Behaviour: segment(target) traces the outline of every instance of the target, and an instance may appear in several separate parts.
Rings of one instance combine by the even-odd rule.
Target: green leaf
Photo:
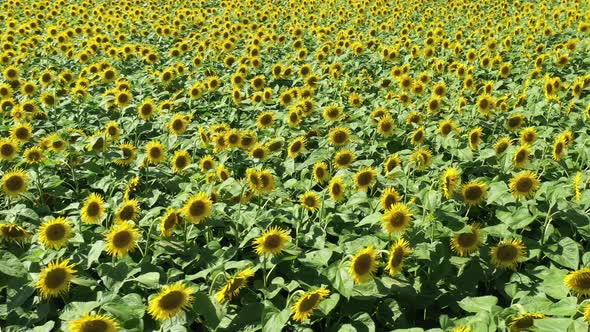
[[[99,258],[105,246],[105,242],[102,240],[97,240],[92,246],[88,254],[88,257],[87,268],[90,268],[93,263],[98,261]]]
[[[318,267],[327,266],[329,261],[333,254],[332,250],[328,249],[322,249],[307,253],[304,258],[299,260],[304,264],[313,267]]]
[[[205,325],[212,329],[213,329],[219,325],[220,319],[217,313],[216,309],[211,300],[206,294],[201,292],[194,293],[194,301],[193,310],[203,316]]]
[[[146,309],[141,296],[137,294],[134,293],[125,295],[121,298],[117,296],[114,300],[107,303],[100,307],[105,310],[122,321],[126,321],[128,320],[142,318]]]
[[[496,217],[505,224],[512,229],[516,230],[524,228],[536,220],[537,217],[529,213],[527,208],[522,207],[514,211],[514,208],[505,209],[500,207],[496,212]]]
[[[574,270],[578,269],[580,257],[578,244],[575,241],[568,237],[566,237],[559,241],[558,245],[549,246],[544,252],[551,260],[558,264],[571,269]]]
[[[269,332],[278,331],[282,331],[288,321],[290,317],[291,312],[289,308],[288,308],[279,312],[271,313],[269,319],[268,317],[263,327],[263,332],[267,331]]]
[[[27,270],[17,257],[11,253],[7,251],[2,250],[0,253],[0,273],[13,277],[20,278],[24,278],[27,274]]]
[[[352,294],[354,284],[352,279],[344,268],[339,267],[335,267],[336,269],[335,273],[333,277],[333,287],[343,296],[348,299],[349,299]]]
[[[35,327],[30,331],[33,332],[44,332],[53,331],[53,326],[54,328],[55,322],[53,321],[48,321],[43,325]]]
[[[134,280],[146,286],[149,288],[155,289],[160,287],[160,281],[159,283],[160,275],[158,272],[150,272],[143,274],[133,279]]]
[[[535,327],[534,332],[568,332],[568,327],[572,322],[572,320],[567,318],[545,318],[543,319],[538,319],[534,320],[533,326]]]
[[[494,296],[483,296],[481,297],[469,297],[465,298],[458,303],[461,308],[465,311],[475,313],[483,311],[492,312],[492,308],[496,306],[498,299]]]

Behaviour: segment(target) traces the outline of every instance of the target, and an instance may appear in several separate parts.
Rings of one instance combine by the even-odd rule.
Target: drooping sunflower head
[[[153,318],[160,321],[166,320],[192,307],[194,289],[178,281],[177,283],[165,286],[158,294],[149,301],[148,307],[148,311]]]
[[[431,165],[432,161],[432,152],[428,149],[424,147],[421,147],[413,152],[410,156],[410,160],[414,163],[418,170],[425,170]]]
[[[282,251],[288,244],[290,240],[290,236],[286,230],[275,227],[271,227],[264,231],[261,236],[254,240],[255,249],[258,255],[267,255],[274,256],[279,255]]]
[[[586,297],[590,296],[590,267],[587,267],[571,272],[565,277],[564,282],[570,291],[572,293],[578,296]]]
[[[39,279],[36,284],[36,287],[43,298],[48,298],[61,296],[68,292],[70,285],[70,281],[75,277],[76,270],[73,268],[76,266],[67,259],[60,261],[52,261],[43,269],[39,275]]]
[[[390,156],[385,160],[383,165],[384,169],[384,173],[387,174],[389,173],[396,168],[396,167],[401,166],[401,160],[398,154],[395,154]]]
[[[300,196],[300,204],[306,209],[312,212],[314,212],[318,210],[320,206],[321,202],[319,197],[316,193],[312,191],[309,191]]]
[[[217,293],[216,297],[219,303],[224,303],[230,301],[234,298],[238,296],[242,288],[246,287],[248,279],[254,276],[254,272],[251,268],[247,268],[233,277],[229,279],[226,283]]]
[[[367,167],[362,169],[355,173],[354,177],[354,181],[356,186],[359,191],[367,191],[370,187],[374,186],[377,180],[377,173],[375,169],[371,167]]]
[[[412,219],[412,214],[409,208],[405,204],[400,202],[401,203],[396,203],[387,209],[381,219],[384,230],[389,233],[402,233],[406,231],[408,227],[410,227]]]
[[[121,158],[116,159],[115,158],[114,163],[118,165],[123,166],[129,165],[135,161],[137,157],[137,151],[136,147],[132,144],[128,143],[121,143],[119,146],[119,154]]]
[[[403,264],[406,256],[410,255],[411,251],[409,242],[402,238],[397,241],[392,245],[391,249],[390,254],[386,268],[386,269],[392,277],[403,268]]]
[[[466,256],[478,250],[481,243],[481,233],[479,224],[472,224],[468,226],[472,232],[466,232],[458,233],[454,234],[451,240],[451,249],[461,256]]]
[[[187,167],[191,164],[191,158],[189,153],[185,150],[177,150],[174,155],[172,159],[172,168],[176,173],[180,173]]]
[[[115,214],[115,221],[117,222],[134,221],[138,218],[140,209],[138,201],[134,199],[130,199],[123,202]]]
[[[501,269],[515,269],[517,265],[520,261],[526,254],[526,247],[522,241],[518,239],[512,239],[508,240],[502,241],[491,250],[491,258],[492,264]]]
[[[565,154],[565,150],[567,146],[566,140],[562,137],[558,137],[553,144],[552,153],[553,159],[557,161],[561,160]]]
[[[319,288],[319,289],[305,293],[299,298],[292,308],[293,320],[300,322],[304,322],[309,318],[320,303],[320,302],[326,298],[330,295],[330,291],[325,288]]]
[[[546,318],[545,314],[535,313],[527,313],[516,316],[512,319],[510,323],[510,332],[528,331],[534,325],[534,320]]]
[[[524,171],[513,176],[509,184],[509,187],[514,197],[519,198],[528,198],[534,195],[540,186],[540,182],[536,174],[531,171]]]
[[[26,229],[18,225],[10,223],[0,223],[0,239],[7,241],[18,242],[20,243],[26,241],[31,235]]]
[[[212,202],[210,198],[207,194],[203,192],[199,192],[188,199],[184,206],[182,210],[183,214],[189,222],[193,223],[198,224],[202,223],[205,219],[211,215],[212,207]]]
[[[138,245],[137,243],[140,237],[140,231],[133,223],[127,222],[121,222],[114,225],[107,233],[105,237],[106,239],[106,250],[109,255],[117,257],[123,257],[136,249]]]
[[[105,211],[104,201],[101,195],[95,193],[91,193],[85,201],[80,213],[82,221],[86,223],[93,224],[97,224],[103,216]]]
[[[479,145],[481,143],[483,134],[483,130],[480,126],[471,130],[468,136],[469,140],[469,145],[471,149],[476,149]]]
[[[72,236],[72,226],[64,217],[60,217],[55,219],[45,222],[40,226],[39,231],[39,240],[45,247],[54,249],[58,249],[65,245],[69,240]]]
[[[172,235],[177,225],[182,221],[180,213],[174,209],[169,208],[166,213],[162,218],[160,222],[160,232],[163,237],[168,237]]]
[[[460,171],[451,167],[446,169],[441,178],[441,187],[445,198],[450,199],[453,195],[457,188],[460,184],[461,180],[461,175]]]
[[[349,142],[350,138],[350,129],[345,127],[338,127],[331,129],[328,135],[328,140],[331,145],[336,146],[341,146],[345,145]]]
[[[425,127],[420,127],[416,129],[415,129],[413,133],[411,135],[411,144],[414,145],[418,145],[423,143],[425,139]]]
[[[68,323],[68,328],[69,332],[116,332],[118,329],[118,325],[115,320],[108,316],[97,314],[92,313],[88,313],[83,316],[79,318]]]
[[[494,148],[496,155],[499,155],[505,152],[508,147],[512,145],[512,142],[510,138],[508,137],[501,137],[496,143],[494,146]]]
[[[166,151],[164,146],[161,142],[157,141],[150,141],[146,146],[146,151],[145,149],[146,156],[149,162],[154,165],[157,165],[162,162],[166,159]]]
[[[482,203],[486,199],[488,191],[488,185],[480,181],[471,181],[471,182],[464,184],[462,188],[462,194],[464,202],[470,205],[478,205]]]
[[[372,246],[363,249],[354,255],[351,262],[349,271],[355,283],[363,283],[369,280],[378,269],[378,251]]]
[[[27,191],[29,178],[28,174],[24,171],[20,169],[14,169],[5,173],[2,178],[2,191],[7,195],[11,197],[16,197],[23,193]]]

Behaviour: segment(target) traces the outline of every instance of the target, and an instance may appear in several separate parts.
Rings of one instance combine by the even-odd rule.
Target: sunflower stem
[[[263,256],[263,285],[266,290],[267,286],[267,272],[266,274],[267,268],[267,256],[265,253]]]

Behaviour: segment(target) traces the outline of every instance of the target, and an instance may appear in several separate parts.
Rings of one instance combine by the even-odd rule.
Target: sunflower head
[[[79,318],[68,323],[68,328],[70,332],[116,332],[118,329],[118,325],[115,320],[108,316],[97,314],[92,313],[88,313],[83,316]]]
[[[160,163],[166,159],[166,151],[164,145],[158,141],[151,141],[146,145],[146,149],[145,151],[147,159],[151,164],[156,165]]]
[[[572,293],[578,296],[586,297],[590,296],[590,267],[587,267],[571,272],[565,277],[564,282],[570,291]]]
[[[424,147],[419,148],[419,149],[414,151],[410,156],[410,161],[412,161],[415,165],[418,170],[425,170],[431,165],[432,161],[432,152],[428,149]]]
[[[189,117],[185,115],[176,113],[178,114],[174,114],[168,124],[168,130],[174,135],[181,135],[187,130],[189,123]]]
[[[12,197],[16,197],[23,193],[27,191],[29,178],[28,174],[24,171],[20,169],[14,169],[5,173],[2,178],[2,189],[4,193],[8,196]]]
[[[520,260],[525,256],[526,252],[526,248],[524,244],[521,240],[515,239],[502,241],[491,250],[491,256],[492,264],[501,269],[515,269]]]
[[[510,138],[508,137],[502,137],[495,143],[494,148],[496,155],[500,155],[505,152],[508,147],[512,145],[512,142]]]
[[[363,283],[369,280],[378,269],[378,251],[372,246],[363,249],[354,255],[351,262],[349,271],[355,283]]]
[[[290,240],[290,236],[286,230],[275,227],[271,227],[263,232],[261,236],[254,240],[254,244],[258,255],[267,255],[274,256],[279,255],[282,251],[288,244]]]
[[[9,139],[0,139],[0,160],[7,161],[9,161],[13,159],[18,155],[19,149],[18,141],[17,140]]]
[[[319,289],[305,293],[299,298],[292,308],[293,319],[299,322],[303,322],[309,318],[312,314],[315,308],[319,305],[321,301],[328,297],[330,295],[330,291],[325,288],[319,288]]]
[[[153,318],[160,321],[167,320],[176,315],[191,308],[193,300],[193,296],[194,290],[190,287],[180,282],[165,286],[160,292],[149,301],[148,307],[148,311]]]
[[[411,251],[410,246],[408,241],[402,238],[397,241],[392,245],[390,254],[386,268],[390,275],[393,276],[402,269],[404,261],[406,256],[410,255]]]
[[[317,182],[321,184],[326,182],[330,177],[330,172],[328,166],[325,162],[316,162],[313,167],[313,176],[316,181]]]
[[[140,209],[138,201],[134,199],[130,199],[123,202],[115,214],[115,221],[117,222],[134,221],[138,218]]]
[[[390,156],[385,160],[383,166],[385,175],[389,173],[396,168],[396,167],[401,166],[402,163],[400,158],[398,154],[393,154],[395,155]]]
[[[0,223],[0,237],[2,240],[9,241],[17,242],[21,243],[27,240],[31,235],[26,229],[18,225],[9,223]]]
[[[394,205],[401,202],[401,198],[399,193],[393,187],[389,187],[389,188],[384,189],[381,195],[380,200],[381,207],[384,211],[389,209]]]
[[[515,175],[514,175],[509,184],[509,187],[513,195],[517,198],[527,198],[533,196],[540,186],[540,182],[536,174],[531,171],[524,171]]]
[[[482,203],[486,199],[488,191],[488,187],[485,183],[478,181],[471,181],[471,182],[464,184],[462,188],[462,194],[464,202],[470,205],[478,205]]]
[[[114,225],[106,234],[106,249],[108,254],[117,257],[124,257],[130,252],[135,250],[138,245],[137,243],[140,237],[140,231],[133,223],[127,222],[121,222]]]
[[[105,210],[104,201],[101,195],[95,193],[91,193],[85,201],[81,210],[81,220],[86,223],[92,224],[96,224],[100,221],[104,214]]]
[[[70,282],[74,277],[76,272],[74,269],[75,265],[66,259],[62,261],[51,261],[46,268],[43,269],[39,275],[39,279],[36,284],[36,287],[43,298],[48,298],[61,296],[68,292],[70,286]]]
[[[73,236],[72,231],[72,226],[64,217],[60,217],[55,219],[45,222],[40,226],[39,231],[39,240],[45,247],[54,249],[58,249],[67,244],[68,240]]]
[[[339,169],[344,169],[349,167],[353,162],[356,158],[355,154],[350,150],[348,149],[344,149],[339,151],[338,151],[335,156],[333,162],[335,167]]]
[[[340,202],[344,200],[345,196],[345,192],[346,186],[344,182],[341,177],[337,176],[335,176],[330,181],[328,189],[330,197],[336,202]]]
[[[471,130],[468,136],[469,140],[469,147],[472,149],[476,149],[479,145],[481,143],[483,134],[483,130],[480,126]]]
[[[337,127],[332,129],[331,129],[328,135],[328,141],[331,145],[336,146],[341,146],[345,145],[350,141],[350,137],[351,133],[349,128],[343,127]]]
[[[182,221],[180,213],[174,209],[169,208],[166,213],[162,218],[160,222],[160,229],[162,237],[168,237],[173,234],[174,231],[178,224]]]
[[[198,224],[202,223],[205,219],[211,215],[212,207],[212,202],[210,198],[207,194],[203,192],[199,192],[188,199],[184,206],[182,210],[183,214],[189,222],[193,223]]]
[[[191,158],[189,153],[185,150],[177,150],[174,155],[172,159],[171,165],[174,172],[178,173],[182,173],[183,170],[191,164]]]
[[[472,232],[466,233],[457,233],[452,237],[451,242],[451,249],[461,256],[466,256],[478,250],[481,243],[481,233],[479,229],[479,224],[473,224],[468,226]]]
[[[223,287],[217,293],[216,297],[219,303],[224,303],[230,301],[234,298],[238,296],[242,288],[246,287],[248,279],[254,276],[254,272],[251,268],[247,268],[233,277],[229,279]]]
[[[441,187],[445,198],[450,199],[453,195],[457,188],[460,184],[461,180],[461,175],[460,171],[451,167],[446,169],[441,178]]]
[[[412,219],[412,215],[410,210],[405,204],[400,202],[401,203],[396,203],[388,208],[385,212],[381,219],[384,230],[389,233],[401,233],[405,232],[408,227],[410,227]]]
[[[513,332],[524,331],[528,331],[534,325],[534,320],[546,318],[545,314],[535,313],[526,313],[517,316],[513,318],[510,324],[510,331]]]
[[[312,212],[314,212],[318,210],[321,204],[319,196],[314,192],[313,191],[309,191],[300,196],[300,204],[306,209]]]
[[[377,180],[377,173],[375,169],[371,167],[367,167],[362,169],[355,173],[354,177],[354,181],[356,186],[359,191],[367,191],[370,187],[374,186]]]
[[[303,151],[305,147],[306,142],[305,137],[301,136],[296,138],[289,144],[288,149],[288,156],[291,158],[295,158],[300,155]]]

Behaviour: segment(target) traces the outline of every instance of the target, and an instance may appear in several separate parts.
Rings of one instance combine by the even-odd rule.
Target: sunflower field
[[[1,0],[0,9],[0,331],[114,332],[119,331],[449,331],[458,332],[503,331],[588,332],[590,319],[590,2],[586,0],[274,0],[56,0]]]

